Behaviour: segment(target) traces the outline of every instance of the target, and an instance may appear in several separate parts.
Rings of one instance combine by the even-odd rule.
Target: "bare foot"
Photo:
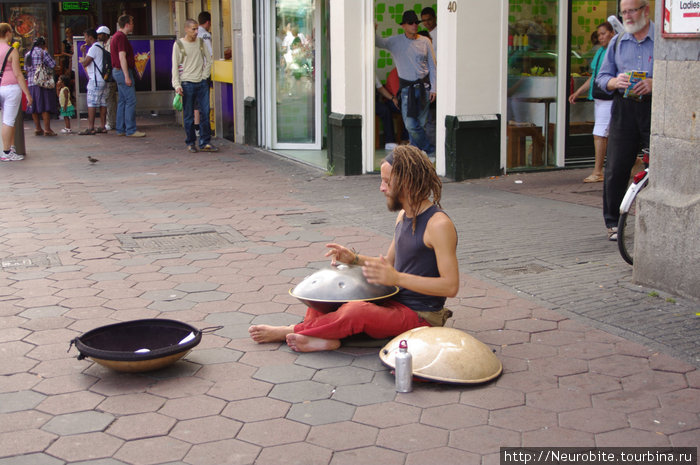
[[[253,325],[248,330],[251,337],[255,342],[259,343],[280,342],[284,342],[287,335],[293,332],[293,326],[281,326],[259,325]]]
[[[291,333],[286,336],[286,341],[291,350],[299,352],[307,352],[331,350],[338,349],[341,344],[339,339],[324,339],[302,335],[301,334]]]

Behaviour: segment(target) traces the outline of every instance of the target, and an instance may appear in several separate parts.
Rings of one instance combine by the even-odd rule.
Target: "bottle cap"
[[[399,348],[402,349],[407,349],[407,341],[405,340],[401,340],[399,344]]]

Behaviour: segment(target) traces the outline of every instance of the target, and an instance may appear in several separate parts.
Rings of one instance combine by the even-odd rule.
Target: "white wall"
[[[345,114],[363,114],[363,92],[364,66],[363,61],[366,53],[372,53],[364,47],[363,32],[365,28],[364,10],[359,0],[333,0],[330,4],[330,15],[331,85],[331,112]]]
[[[507,35],[504,31],[507,20],[506,13],[507,1],[462,0],[458,1],[438,0],[438,35],[439,57],[437,66],[437,171],[441,174],[445,174],[445,127],[444,123],[446,115],[456,116],[488,114],[505,114],[504,81],[505,47],[502,41]],[[447,10],[449,5],[456,5],[456,9],[452,11]]]

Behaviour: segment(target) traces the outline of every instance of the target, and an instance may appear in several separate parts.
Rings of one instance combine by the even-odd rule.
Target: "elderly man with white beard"
[[[653,76],[654,25],[650,20],[649,0],[620,0],[620,11],[625,31],[617,35],[611,40],[604,60],[596,80],[598,85],[614,95],[604,178],[604,219],[609,240],[616,241],[619,216],[619,207],[627,188],[630,172],[641,149],[648,148],[650,139],[651,103]],[[646,77],[636,83],[629,80],[633,72]]]

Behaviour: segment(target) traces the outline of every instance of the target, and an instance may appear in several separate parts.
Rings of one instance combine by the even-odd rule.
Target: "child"
[[[60,106],[60,116],[63,116],[65,124],[65,128],[61,129],[61,133],[68,134],[72,133],[70,119],[75,116],[75,109],[71,101],[70,88],[70,84],[71,80],[69,75],[62,75],[59,81],[57,88]]]

